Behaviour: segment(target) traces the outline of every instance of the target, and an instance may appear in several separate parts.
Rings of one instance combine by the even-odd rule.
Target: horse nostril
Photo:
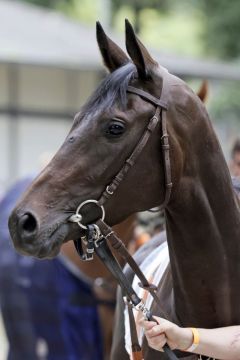
[[[34,216],[30,213],[26,213],[20,218],[19,223],[19,227],[20,231],[24,232],[26,234],[32,234],[36,231],[37,227],[37,222]]]

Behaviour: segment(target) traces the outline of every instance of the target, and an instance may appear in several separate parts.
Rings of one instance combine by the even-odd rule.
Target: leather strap
[[[138,277],[142,280],[142,285],[154,298],[163,314],[162,316],[166,316],[162,310],[159,300],[156,293],[156,287],[151,285],[145,277],[141,270],[128,252],[121,240],[116,236],[110,227],[101,220],[98,220],[97,225],[101,231],[102,236],[96,239],[94,233],[95,225],[87,225],[87,241],[91,243],[95,240],[94,244],[94,248],[96,253],[118,282],[122,289],[123,293],[127,295],[127,297],[133,306],[144,312],[145,315],[148,320],[155,321],[150,311],[146,309],[144,304],[132,287],[131,284],[122,270],[117,260],[108,246],[107,242],[110,242],[111,246],[118,251],[118,252],[135,272]],[[138,342],[133,314],[130,311],[130,321],[131,337],[133,341],[132,349],[133,351],[133,358],[137,360],[141,357],[141,349]],[[177,358],[175,354],[171,350],[167,344],[163,348],[170,360],[176,360]],[[80,247],[76,246],[76,250],[79,252]]]
[[[166,318],[170,318],[169,317],[163,309],[161,303],[161,302],[156,293],[157,287],[149,283],[142,271],[128,251],[124,244],[117,236],[107,224],[101,220],[97,220],[96,224],[100,229],[103,235],[107,240],[110,244],[112,248],[116,250],[117,252],[125,261],[131,268],[140,281],[140,286],[141,286],[147,291],[151,294],[157,304],[162,316],[162,317]]]
[[[127,92],[137,94],[135,95],[139,95],[139,96],[153,104],[154,104],[166,110],[168,109],[167,103],[158,98],[155,97],[148,93],[143,90],[136,88],[132,86],[128,86],[127,91]]]
[[[161,98],[159,99],[144,91],[139,89],[128,85],[127,92],[135,94],[141,97],[145,100],[150,102],[157,106],[154,116],[150,119],[146,129],[143,135],[135,148],[130,156],[125,162],[123,166],[114,178],[110,185],[108,185],[98,201],[100,206],[101,206],[114,194],[118,187],[129,171],[133,167],[142,151],[147,143],[152,133],[161,119],[161,125],[162,129],[161,138],[161,144],[164,164],[165,184],[166,189],[164,201],[159,208],[164,209],[168,203],[170,199],[172,187],[171,174],[170,152],[170,148],[167,130],[167,121],[166,112],[168,108],[166,101],[161,100],[166,98],[165,87],[163,87],[162,91]]]
[[[170,155],[170,151],[169,136],[167,130],[167,122],[166,111],[162,110],[162,130],[161,143],[164,161],[164,163],[165,185],[166,189],[164,202],[163,202],[159,208],[164,209],[168,203],[170,199],[172,187],[173,185],[171,179],[171,170]]]
[[[154,298],[162,314],[162,316],[166,317],[165,313],[162,309],[161,304],[157,296],[156,292],[156,287],[152,287],[132,257],[128,252],[121,240],[115,235],[111,228],[100,219],[97,223],[102,233],[103,238],[100,242],[101,246],[96,247],[96,253],[116,278],[123,291],[123,293],[127,295],[133,305],[137,305],[142,301],[135,292],[132,287],[125,275],[122,271],[117,262],[116,259],[111,252],[106,243],[106,240],[110,242],[111,246],[120,254],[134,271],[137,276],[146,284],[144,287]],[[139,348],[138,340],[136,338],[136,331],[134,319],[131,315],[134,315],[130,313],[130,323],[131,337],[134,341],[133,346],[133,358],[138,360],[142,354]],[[166,343],[163,348],[164,351],[170,360],[177,360],[177,357]],[[149,310],[145,315],[150,321],[156,321]]]
[[[140,344],[139,344],[135,321],[133,313],[132,304],[128,301],[127,300],[127,304],[129,319],[130,331],[131,337],[132,351],[133,355],[133,359],[138,359],[142,360],[143,358],[143,356]]]
[[[147,143],[149,139],[149,138],[159,122],[160,108],[157,108],[155,115],[151,118],[144,133],[142,137],[135,148],[130,156],[125,162],[123,166],[117,174],[110,185],[107,186],[101,197],[98,202],[100,206],[104,204],[108,198],[110,198],[114,193],[128,172],[133,166],[136,162],[138,157]]]

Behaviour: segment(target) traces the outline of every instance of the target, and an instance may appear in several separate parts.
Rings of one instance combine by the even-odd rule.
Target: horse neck
[[[174,195],[166,211],[167,233],[173,282],[175,314],[183,325],[208,326],[218,326],[239,323],[240,319],[239,301],[240,297],[239,285],[240,279],[240,268],[239,264],[240,254],[240,217],[238,203],[232,188],[231,180],[228,169],[221,150],[213,132],[210,132],[204,146],[198,151],[192,149],[191,158],[192,163],[187,164]],[[197,176],[195,170],[197,164]]]

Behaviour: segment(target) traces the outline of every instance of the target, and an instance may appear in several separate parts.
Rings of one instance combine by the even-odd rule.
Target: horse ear
[[[142,43],[136,36],[132,26],[129,21],[125,18],[126,40],[126,45],[127,51],[133,62],[136,66],[138,71],[139,76],[144,79],[148,77],[150,72],[152,68],[157,66],[157,62],[152,58],[148,51]]]
[[[96,24],[96,33],[98,45],[105,65],[110,72],[112,72],[123,65],[130,61],[126,54],[125,54],[123,50],[110,39],[105,33],[99,21]]]
[[[205,103],[207,99],[209,91],[208,81],[206,80],[205,79],[202,83],[200,88],[197,94],[199,98],[200,98],[203,103]]]

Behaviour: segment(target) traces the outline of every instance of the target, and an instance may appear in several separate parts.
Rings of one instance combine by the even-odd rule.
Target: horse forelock
[[[118,106],[123,109],[126,108],[127,102],[127,88],[131,79],[135,77],[137,74],[136,66],[133,63],[129,62],[122,66],[113,72],[107,75],[102,81],[98,87],[87,101],[83,107],[81,113],[84,116],[101,112],[108,110],[117,102]]]

